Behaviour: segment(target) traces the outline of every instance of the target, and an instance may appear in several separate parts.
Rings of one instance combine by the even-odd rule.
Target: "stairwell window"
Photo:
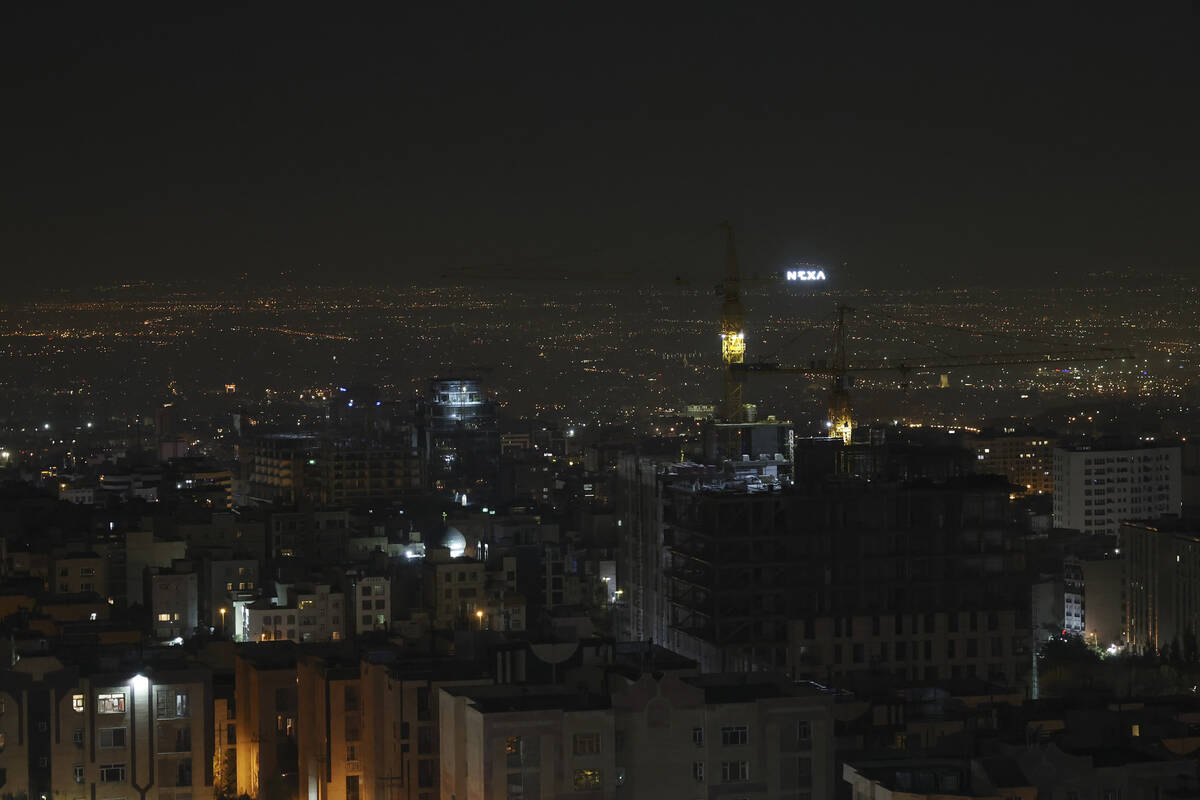
[[[722,783],[746,782],[750,780],[749,773],[749,762],[744,760],[726,761],[722,762]]]

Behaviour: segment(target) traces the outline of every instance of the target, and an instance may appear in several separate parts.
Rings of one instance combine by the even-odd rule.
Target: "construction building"
[[[1029,595],[1023,553],[1007,516],[1008,493],[1005,481],[973,477],[920,488],[838,478],[804,486],[733,471],[734,464],[719,469],[690,464],[659,465],[630,458],[623,464],[625,541],[620,582],[625,591],[620,636],[651,640],[699,663],[703,671],[785,670],[794,676],[825,680],[878,672],[913,679],[979,676],[1010,683],[1019,681],[1029,663]]]

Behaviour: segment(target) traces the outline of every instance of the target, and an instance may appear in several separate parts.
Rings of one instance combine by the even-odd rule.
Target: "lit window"
[[[578,769],[574,771],[573,786],[576,791],[596,790],[602,788],[602,775],[600,770],[594,769]]]
[[[76,693],[72,695],[72,708],[75,712],[82,713],[85,709],[85,696],[81,693]]]
[[[126,712],[126,693],[115,693],[99,694],[97,698],[97,712],[103,714],[121,714]]]

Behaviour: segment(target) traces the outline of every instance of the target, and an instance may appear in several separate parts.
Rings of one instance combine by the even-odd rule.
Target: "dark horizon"
[[[765,274],[801,260],[827,265],[851,285],[1021,285],[1069,282],[1106,270],[1195,274],[1199,119],[1192,96],[1198,75],[1196,6],[1177,2],[1132,14],[1080,6],[1025,11],[960,7],[789,10],[786,14],[742,8],[604,16],[581,9],[394,9],[369,15],[340,10],[335,18],[265,7],[198,12],[159,7],[147,18],[80,4],[8,9],[5,27],[9,152],[0,264],[10,285],[34,288],[250,275],[259,283],[287,271],[299,282],[424,283],[430,275],[509,264],[529,275],[708,271],[720,275],[719,222],[736,226],[744,272]]]

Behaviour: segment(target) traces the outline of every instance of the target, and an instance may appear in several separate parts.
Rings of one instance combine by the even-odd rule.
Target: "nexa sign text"
[[[826,280],[826,275],[823,270],[786,270],[786,279],[789,281],[822,281]]]

